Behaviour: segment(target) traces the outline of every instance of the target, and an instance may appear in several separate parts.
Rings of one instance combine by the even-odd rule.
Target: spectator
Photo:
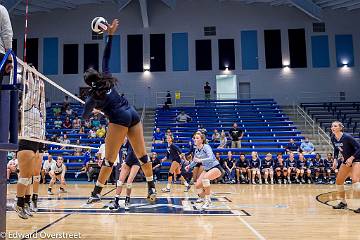
[[[164,132],[163,134],[160,130],[160,128],[156,128],[156,129],[153,135],[153,143],[158,143],[156,144],[163,143],[164,141]]]
[[[185,122],[190,122],[192,119],[189,115],[184,112],[186,111],[181,111],[179,115],[177,115],[176,120],[178,122],[187,123]]]
[[[79,134],[84,134],[85,133],[85,129],[82,125],[79,130]]]
[[[58,106],[54,106],[56,107],[52,108],[54,116],[59,117],[61,114],[61,108]]]
[[[167,91],[166,97],[166,101],[164,102],[163,109],[165,111],[170,109],[170,105],[172,105],[172,100],[171,96],[170,91]]]
[[[215,129],[212,135],[212,142],[216,143],[220,142],[220,136],[221,138],[220,134],[217,129]]]
[[[74,120],[73,121],[73,127],[74,129],[78,129],[81,128],[81,120],[76,116]]]
[[[160,178],[161,163],[159,158],[157,157],[157,153],[153,152],[150,159],[152,163],[152,167],[155,179],[155,180],[159,180]]]
[[[220,146],[219,144],[218,148],[226,148],[227,142],[227,138],[225,133],[223,129],[220,135]]]
[[[304,142],[301,143],[300,148],[300,152],[304,154],[313,154],[315,149],[313,144],[310,142],[308,138],[305,138]]]
[[[45,103],[46,108],[50,108],[51,106],[51,102],[47,97]]]
[[[237,182],[240,183],[249,183],[250,169],[250,164],[248,160],[246,159],[245,154],[241,153],[240,155],[240,159],[236,162],[236,170]]]
[[[0,17],[1,15],[0,22],[0,26],[1,30],[0,37],[0,56],[1,60],[6,55],[4,54],[7,50],[12,48],[13,34],[13,32],[10,19],[9,14],[7,10],[4,6],[0,4]],[[5,63],[5,68],[1,71],[0,76],[0,88],[1,88],[3,77],[3,75],[8,74],[9,74],[12,68],[12,57],[10,54],[9,57]]]
[[[289,142],[286,148],[285,149],[287,153],[292,152],[297,153],[298,149],[298,145],[295,143],[294,139],[291,138],[289,141]]]
[[[18,162],[14,155],[11,160],[8,162],[7,167],[7,181],[10,182],[10,178],[11,174],[17,174],[19,172],[18,167]]]
[[[92,127],[98,128],[99,126],[100,128],[100,121],[97,116],[94,116],[92,119],[91,123]]]
[[[204,86],[205,101],[206,100],[210,100],[211,98],[211,85],[210,87],[209,82],[206,82]]]
[[[73,113],[73,111],[71,107],[70,106],[69,104],[66,109],[66,111],[65,111],[67,116],[71,116]]]
[[[239,128],[238,127],[237,123],[234,123],[232,128],[230,129],[229,133],[232,139],[231,146],[231,148],[241,148],[241,140],[244,134],[242,130]]]
[[[91,122],[90,120],[86,119],[84,122],[84,126],[87,128],[91,128],[92,127]]]
[[[102,125],[98,130],[97,128],[96,135],[98,138],[101,138],[105,137],[106,133],[106,131],[105,126]]]
[[[63,128],[67,129],[71,129],[72,128],[72,124],[69,117],[66,117],[66,118],[62,126]]]
[[[70,102],[68,96],[65,96],[64,99],[62,107],[61,111],[62,109],[62,113],[63,111],[64,113],[70,104]]]
[[[89,130],[89,138],[96,138],[96,130],[97,129],[93,128]]]
[[[169,136],[173,137],[173,135],[169,127],[166,131],[165,135],[165,139],[166,138]]]
[[[51,168],[52,165],[57,163],[55,162],[57,161],[53,160],[52,155],[49,154],[48,157],[48,159],[44,161],[41,171],[41,173],[43,184],[46,184],[46,176],[50,174]]]
[[[82,156],[82,148],[78,147],[76,148],[74,148],[74,156]],[[77,139],[76,141],[76,145],[82,145],[80,143],[80,139]]]
[[[235,171],[235,159],[233,159],[231,150],[229,151],[227,155],[227,158],[225,162],[224,163],[226,174],[227,172],[228,183],[233,183],[237,182],[235,180],[236,169]]]
[[[60,117],[61,116],[57,116],[54,122],[54,125],[55,129],[60,129],[62,126],[62,121]]]
[[[197,131],[201,132],[203,135],[207,136],[207,129],[202,125],[200,125],[199,129]]]

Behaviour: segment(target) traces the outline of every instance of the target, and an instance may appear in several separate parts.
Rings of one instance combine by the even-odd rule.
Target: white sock
[[[166,187],[168,189],[170,189],[171,188],[171,184],[169,182]]]
[[[184,184],[186,187],[189,186],[188,182],[186,181],[184,181]]]

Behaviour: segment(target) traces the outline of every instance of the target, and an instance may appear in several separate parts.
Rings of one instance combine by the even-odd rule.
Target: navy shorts
[[[198,168],[202,166],[202,163],[198,163],[194,166],[197,167],[198,167]]]
[[[35,154],[38,150],[40,152],[38,153],[42,153],[46,150],[45,148],[45,144],[33,141],[25,140],[19,140],[18,145],[18,151],[26,150],[30,150],[34,152]]]
[[[180,164],[180,166],[182,162],[180,158],[175,158],[177,159],[172,159],[172,162],[174,162],[174,161]]]
[[[127,156],[125,162],[125,164],[129,166],[130,168],[135,165],[140,167],[140,163],[138,159],[136,158],[135,154],[131,151]]]
[[[114,109],[111,113],[107,114],[109,115],[109,122],[112,123],[127,127],[129,128],[136,125],[136,124],[140,122],[140,117],[136,110],[131,106],[125,106],[127,107],[122,107],[118,109]]]

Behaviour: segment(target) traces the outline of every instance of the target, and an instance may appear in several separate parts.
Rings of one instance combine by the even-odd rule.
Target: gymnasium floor
[[[326,204],[334,205],[336,201],[336,196],[330,192],[335,190],[335,185],[213,185],[213,205],[211,209],[201,212],[194,202],[196,198],[193,187],[188,194],[183,192],[183,186],[174,185],[171,194],[158,193],[159,199],[156,205],[150,205],[144,198],[146,191],[144,183],[136,183],[133,189],[133,195],[132,204],[129,213],[119,212],[112,212],[102,207],[114,196],[114,187],[110,185],[103,190],[105,200],[99,203],[88,206],[85,202],[93,185],[79,184],[68,185],[68,193],[51,196],[46,195],[46,185],[41,184],[40,192],[39,213],[29,220],[22,220],[12,211],[7,211],[7,232],[28,234],[36,232],[41,233],[69,233],[80,234],[81,239],[306,239],[310,238],[319,239],[360,239],[360,216],[349,210],[334,210]],[[12,201],[16,191],[15,185],[8,185],[8,200]],[[354,201],[349,200],[349,207],[354,208]],[[156,189],[160,190],[165,184],[158,184]]]

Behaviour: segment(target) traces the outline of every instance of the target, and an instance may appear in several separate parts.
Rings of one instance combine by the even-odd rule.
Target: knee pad
[[[204,187],[210,187],[210,180],[208,179],[202,179],[203,188]]]
[[[139,159],[141,165],[145,164],[150,161],[149,160],[149,159],[148,155],[145,155],[140,158]]]
[[[103,166],[112,168],[114,164],[114,163],[109,161],[105,159],[102,161],[102,168]]]
[[[123,184],[123,182],[119,180],[117,180],[117,187],[121,187]]]
[[[354,186],[352,186],[354,191],[359,192],[360,192],[360,182],[357,182],[352,185]]]
[[[98,187],[102,187],[101,188],[105,187],[105,184],[103,184],[98,181],[97,181],[95,185]]]
[[[336,190],[339,192],[344,192],[345,190],[345,188],[343,184],[341,185],[336,185]]]
[[[40,175],[36,176],[33,176],[33,182],[40,182]]]
[[[128,188],[126,189],[131,189],[132,187],[132,183],[127,183],[126,187]]]
[[[32,178],[19,178],[18,183],[19,183],[26,186],[30,185],[32,182]]]

